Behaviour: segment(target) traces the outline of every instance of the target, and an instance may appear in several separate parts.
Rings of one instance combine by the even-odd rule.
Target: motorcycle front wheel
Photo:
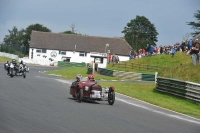
[[[26,78],[26,72],[23,72],[23,77]]]

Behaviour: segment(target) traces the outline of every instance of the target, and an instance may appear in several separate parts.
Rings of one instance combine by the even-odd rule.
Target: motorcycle
[[[26,72],[29,72],[29,67],[26,66],[26,63],[24,63],[24,65]]]
[[[4,64],[4,69],[7,70],[9,66],[9,64],[7,63]]]
[[[26,78],[26,69],[25,64],[19,64],[18,70],[16,74],[18,76],[24,76],[22,77]]]
[[[12,79],[13,76],[15,76],[14,71],[16,73],[15,67],[13,63],[11,63],[8,69],[9,69],[9,75]]]

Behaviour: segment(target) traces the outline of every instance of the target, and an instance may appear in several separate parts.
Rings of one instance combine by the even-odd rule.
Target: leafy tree
[[[26,48],[26,54],[28,54],[29,46],[30,42],[30,38],[32,31],[32,30],[37,31],[47,32],[51,32],[51,30],[44,26],[40,24],[36,23],[36,24],[29,25],[24,31],[25,31],[24,37],[24,41],[23,42]]]
[[[73,33],[72,31],[68,30],[60,33],[65,34],[72,34],[81,35],[83,34],[77,33]],[[84,36],[87,36],[85,33]]]
[[[193,37],[199,34],[200,34],[200,10],[197,10],[197,13],[194,13],[194,16],[197,20],[197,22],[191,21],[193,22],[188,22],[187,21],[188,25],[192,26],[192,29],[194,29],[194,32],[190,34],[193,36]]]
[[[155,27],[146,17],[142,16],[136,16],[136,18],[130,21],[127,25],[122,32],[123,34],[124,32],[124,37],[126,40],[131,46],[133,48],[138,51],[138,49],[143,48],[147,48],[151,45],[156,46],[157,38],[158,33]]]
[[[67,34],[76,34],[72,32],[73,31],[68,30],[60,33]]]
[[[23,35],[24,31],[22,30],[19,31],[15,25],[12,30],[8,30],[9,34],[10,35],[5,35],[4,39],[4,43],[8,45],[18,45],[18,46],[23,44]]]

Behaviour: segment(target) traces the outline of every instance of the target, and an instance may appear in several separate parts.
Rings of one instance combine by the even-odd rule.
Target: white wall
[[[129,56],[119,56],[118,54],[119,60],[120,61],[128,61],[129,60]]]
[[[3,52],[0,52],[0,56],[7,57],[9,58],[18,60],[19,59],[18,55],[11,54]]]
[[[62,58],[63,56],[67,57],[71,57],[70,60],[70,62],[74,62],[81,63],[81,62],[90,63],[95,60],[94,59],[94,58],[90,56],[93,55],[91,56],[96,56],[105,57],[105,53],[104,55],[100,53],[87,53],[87,55],[85,56],[79,56],[79,52],[67,51],[66,50],[66,55],[60,55],[58,50],[46,50],[46,53],[36,53],[36,49],[33,49],[33,59],[31,59],[31,55],[32,49],[31,47],[29,50],[29,58],[30,62],[34,62],[36,64],[46,65],[50,65],[51,61],[48,59],[50,58],[54,59],[54,62],[57,63],[59,61],[63,61]],[[107,62],[107,58],[104,58],[103,61],[103,63],[99,63],[99,65],[98,66],[102,68],[106,68]],[[51,57],[51,53],[52,51],[56,52],[57,56],[55,58]],[[48,56],[46,58],[42,57],[44,56]],[[36,56],[39,54],[41,56]]]

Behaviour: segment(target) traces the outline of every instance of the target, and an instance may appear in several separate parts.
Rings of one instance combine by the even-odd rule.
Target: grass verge
[[[7,61],[12,61],[12,59],[5,57],[0,56],[0,63],[5,63]]]
[[[151,84],[139,84],[127,82],[99,82],[100,85],[104,87],[107,87],[112,85],[116,87],[115,88],[116,92],[132,97],[149,103],[162,107],[168,109],[181,113],[198,118],[200,118],[200,106],[197,104],[192,102],[185,99],[179,98],[169,95],[161,93],[155,90],[156,86],[157,85]]]
[[[85,67],[63,67],[63,69],[61,70],[57,70],[45,72],[45,74],[53,74],[60,75],[64,78],[69,79],[75,79],[75,78],[77,74],[81,74],[83,77],[87,77],[88,76],[87,72],[87,68]],[[98,80],[120,80],[121,78],[107,76],[98,74],[99,73],[95,72],[95,79]]]

